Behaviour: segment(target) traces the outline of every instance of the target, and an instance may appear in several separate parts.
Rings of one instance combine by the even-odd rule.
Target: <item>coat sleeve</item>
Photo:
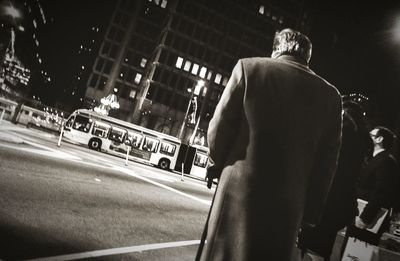
[[[316,155],[314,164],[308,183],[306,194],[306,200],[304,210],[303,223],[316,224],[319,222],[330,188],[332,182],[337,169],[338,158],[341,145],[342,123],[342,104],[340,96],[338,95],[333,109],[328,119],[328,123],[322,134]]]
[[[225,165],[226,157],[239,130],[240,119],[243,111],[244,85],[242,61],[240,59],[234,68],[231,76],[225,88],[211,120],[209,126],[207,135],[210,152],[210,156],[214,164],[216,169],[222,169]]]

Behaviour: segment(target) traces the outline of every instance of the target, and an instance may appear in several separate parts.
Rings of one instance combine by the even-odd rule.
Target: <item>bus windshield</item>
[[[74,129],[81,131],[86,133],[89,132],[90,127],[91,127],[92,120],[86,117],[80,115],[76,115],[75,120],[73,126]]]

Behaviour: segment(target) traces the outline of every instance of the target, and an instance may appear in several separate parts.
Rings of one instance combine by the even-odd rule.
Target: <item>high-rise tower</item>
[[[255,56],[269,56],[275,31],[289,27],[308,33],[308,18],[301,1],[290,1],[286,4],[279,1],[261,1],[225,0],[212,2],[204,0],[142,0],[134,1],[120,0],[117,4],[88,82],[86,98],[91,101],[97,101],[115,90],[120,103],[120,109],[109,113],[124,120],[131,121],[159,131],[178,136],[189,107],[190,98],[197,97],[197,124],[185,124],[183,139],[186,143],[196,127],[199,134],[204,133],[222,92],[228,81],[232,69],[239,58]],[[201,82],[201,89],[194,91]]]

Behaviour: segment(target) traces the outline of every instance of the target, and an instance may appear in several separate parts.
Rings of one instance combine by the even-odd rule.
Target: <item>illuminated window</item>
[[[162,0],[161,6],[162,8],[166,8],[167,4],[167,0]]]
[[[190,61],[186,61],[184,66],[184,70],[186,71],[190,71],[191,63]]]
[[[146,66],[147,60],[146,58],[142,58],[141,61],[140,66],[143,68]]]
[[[260,4],[259,11],[260,14],[264,14],[264,7],[265,6],[261,5]]]
[[[137,94],[136,90],[131,90],[129,95],[129,99],[130,98],[134,99],[136,96],[136,92]]]
[[[183,59],[182,57],[178,57],[176,62],[176,66],[177,68],[181,68],[182,67]]]
[[[229,77],[224,77],[222,84],[224,86],[226,86],[229,79],[227,78]]]
[[[220,84],[221,83],[222,75],[218,73],[217,73],[215,77],[215,78],[214,82],[218,84]]]
[[[199,69],[199,65],[195,63],[194,62],[191,73],[195,75],[197,75]]]
[[[200,75],[201,78],[205,78],[206,72],[207,72],[207,68],[206,67],[202,67],[200,71],[199,77]]]
[[[137,84],[139,84],[141,80],[142,76],[140,73],[137,73],[135,77],[134,83],[135,82]]]
[[[210,80],[212,76],[212,71],[209,71],[207,76],[207,80]]]

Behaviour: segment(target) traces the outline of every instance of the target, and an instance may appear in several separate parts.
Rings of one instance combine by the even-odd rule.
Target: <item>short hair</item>
[[[302,59],[308,65],[311,58],[312,48],[312,44],[308,37],[300,32],[294,30],[289,28],[280,31],[276,33],[273,42],[272,53],[271,57],[276,58],[282,55],[290,55],[298,57]]]
[[[393,145],[395,137],[396,137],[394,133],[392,131],[385,127],[381,126],[377,126],[373,129],[377,129],[377,136],[379,136],[383,137],[382,147],[387,150],[391,149]]]

